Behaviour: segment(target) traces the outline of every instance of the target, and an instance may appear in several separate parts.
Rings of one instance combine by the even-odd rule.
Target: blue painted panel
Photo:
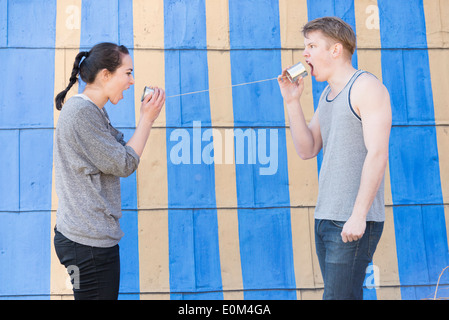
[[[276,80],[252,85],[233,87],[234,127],[244,127],[234,129],[235,138],[235,154],[238,214],[241,263],[244,289],[278,289],[295,287],[291,235],[290,212],[289,208],[275,209],[243,209],[241,208],[289,206],[289,195],[285,136],[285,123],[283,103]],[[230,1],[229,10],[231,54],[231,67],[232,83],[236,84],[276,77],[280,73],[281,67],[280,43],[278,1],[264,1],[260,8],[260,1]],[[278,166],[276,172],[266,175],[261,174],[262,162],[258,152],[259,147],[266,147],[265,151],[276,143]],[[288,296],[292,298],[297,297],[295,292],[269,290],[264,292],[245,291],[245,298],[251,299],[259,296],[265,299]],[[268,139],[271,127],[281,127],[275,129],[277,136],[273,143]],[[252,40],[240,29],[247,23],[245,29],[259,30],[251,33]],[[244,144],[239,145],[237,135],[242,136],[246,132],[250,138],[246,137]],[[265,140],[259,136],[260,131],[266,133]],[[276,48],[273,50],[263,50],[259,48]],[[264,128],[252,129],[256,125]],[[238,160],[243,152],[243,160]],[[252,50],[240,50],[243,47]]]
[[[46,49],[5,49],[0,51],[0,73],[3,79],[5,79],[0,87],[0,128],[18,128],[43,127],[48,128],[53,126],[54,73],[53,69],[54,63],[54,50]]]
[[[393,127],[391,131],[390,140],[390,150],[389,163],[392,195],[394,204],[438,204],[443,203],[441,187],[437,144],[435,127],[428,126],[422,127]]]
[[[435,124],[433,97],[428,52],[427,50],[403,50],[403,56],[404,64],[405,90],[407,98],[408,124]],[[389,69],[390,72],[394,70]]]
[[[218,236],[218,225],[216,208],[211,210],[194,210],[193,213],[194,234],[193,241],[194,239],[195,274],[195,284],[197,291],[222,290],[222,285],[220,259]]]
[[[398,260],[399,273],[401,285],[419,285],[412,289],[405,287],[401,287],[402,299],[418,299],[429,298],[429,293],[435,290],[435,285],[442,270],[449,264],[447,240],[444,213],[444,208],[441,204],[440,206],[406,206],[394,207],[394,218]],[[440,280],[440,285],[448,284],[449,276],[445,273]],[[421,285],[433,285],[423,287]]]
[[[436,287],[434,286],[416,286],[414,287],[415,291],[415,300],[429,299],[433,299],[434,297]],[[444,291],[444,286],[443,288],[439,288],[443,290],[443,292],[440,291],[440,294],[444,292],[442,296],[443,297],[447,299],[449,295],[445,289]],[[441,297],[441,295],[436,296]]]
[[[235,137],[235,156],[237,183],[237,199],[239,207],[289,206],[288,178],[285,136],[285,130],[282,128],[268,129],[272,126],[285,127],[285,120],[282,97],[280,94],[279,87],[276,81],[271,81],[242,86],[233,87],[233,97],[234,127],[244,127],[234,130]],[[262,47],[278,46],[279,38],[279,23],[278,10],[271,12],[257,8],[258,2],[250,1],[230,2],[231,69],[232,83],[238,84],[276,77],[281,71],[281,56],[279,50],[238,50],[233,47],[234,43],[239,49],[240,44],[245,42],[246,34],[239,29],[245,14],[251,15],[252,11],[260,13],[259,19],[250,20],[250,27],[255,30],[259,29],[265,31],[255,34],[260,38],[253,41]],[[263,172],[266,165],[262,165],[259,150],[262,146],[268,151],[272,146],[277,153],[275,157],[277,162],[276,170]],[[272,26],[270,30],[277,30],[277,34],[266,33],[266,25]],[[273,141],[275,145],[270,144],[271,131],[275,131],[276,136]],[[264,2],[263,8],[270,8],[274,2]],[[261,126],[266,128],[253,129],[253,126]],[[260,137],[260,133],[265,133],[265,138]],[[273,186],[268,191],[267,185]],[[244,140],[243,144],[238,142]]]
[[[382,50],[382,65],[383,81],[387,87],[390,93],[393,119],[393,125],[407,125],[405,124],[419,125],[434,124],[434,108],[429,65],[428,52],[425,50]]]
[[[119,293],[118,298],[118,300],[140,300],[140,293],[133,294],[131,293]]]
[[[240,251],[243,285],[245,290],[262,289],[292,289],[296,287],[293,260],[293,254],[291,230],[290,211],[288,208],[278,208],[274,209],[238,209]],[[274,291],[267,291],[263,298],[277,298],[279,293]],[[245,291],[245,298],[255,297],[253,292]],[[292,291],[288,293],[289,298],[296,298],[296,292]]]
[[[118,0],[118,25],[119,29],[118,40],[120,45],[124,45],[129,49],[134,47],[133,21],[133,0]],[[109,5],[110,0],[107,4]]]
[[[363,300],[377,300],[377,296],[376,291],[374,288],[369,289],[365,287],[363,287]]]
[[[222,290],[219,249],[218,240],[218,226],[216,210],[212,209],[210,210],[169,210],[168,223],[169,221],[169,251],[170,287],[172,293],[181,292],[191,292],[218,291]]]
[[[193,214],[191,210],[169,210],[168,215],[169,241],[169,273],[170,290],[172,293],[178,291],[194,291],[196,287],[195,284],[195,279],[194,242],[194,233]]]
[[[0,233],[0,295],[48,295],[50,292],[50,255],[51,229],[49,228],[51,217],[50,211],[40,212],[15,213],[3,212],[0,213],[0,225],[3,229]]]
[[[245,291],[244,294],[244,299],[247,300],[295,300],[297,299],[296,292],[295,290],[255,290],[253,291]]]
[[[51,48],[55,46],[56,20],[56,0],[29,1],[27,0],[8,1],[8,10],[7,14],[8,18],[8,46],[14,47]],[[54,65],[50,61],[46,61],[43,65],[47,68]],[[33,64],[37,64],[36,60],[32,60]],[[46,74],[51,72],[47,69]],[[29,72],[24,74],[29,75]]]
[[[398,264],[399,278],[401,285],[414,285],[429,284],[427,256],[423,226],[423,218],[420,206],[400,206],[398,207],[393,207],[396,243]]]
[[[380,31],[382,44],[382,48],[427,48],[426,30],[424,10],[422,0],[404,0],[398,1],[378,0],[379,13],[380,17]]]
[[[139,270],[139,259],[138,236],[138,218],[137,211],[123,211],[122,217],[120,220],[120,224],[125,236],[121,240],[119,245],[120,249],[120,261],[121,265],[120,278],[120,293],[140,293]],[[129,299],[129,294],[124,298]]]
[[[234,14],[230,15],[229,19],[230,29],[230,41],[232,49],[259,49],[274,48],[278,49],[281,47],[280,36],[279,13],[279,5],[278,0],[231,0],[229,3],[229,11]],[[258,67],[263,66],[270,60],[267,60]]]
[[[8,0],[0,0],[0,47],[6,47],[7,45],[7,40],[8,20],[7,21],[8,14],[7,16],[8,10],[7,12],[8,4]]]
[[[203,150],[211,141],[201,141],[205,131],[204,127],[211,125],[209,94],[207,92],[199,94],[187,95],[181,97],[167,98],[165,107],[167,127],[185,127],[176,129],[167,129],[168,191],[169,208],[215,208],[215,183],[213,163],[207,165],[202,155]],[[208,89],[208,79],[207,52],[194,50],[167,50],[165,54],[166,78],[166,88],[167,96]],[[166,16],[165,27],[165,39],[166,45],[172,41],[171,34],[178,32],[178,24]],[[188,9],[189,13],[185,22],[193,25],[202,24],[201,19],[206,19],[202,14],[203,10],[192,11]],[[177,1],[164,3],[168,6],[173,5],[181,7],[185,5]],[[201,46],[196,37],[195,45]],[[192,16],[195,12],[198,16]]]
[[[197,293],[190,293],[192,294],[186,293],[171,293],[170,295],[170,299],[173,300],[223,300],[223,292],[201,292]]]
[[[206,29],[205,0],[164,0],[164,28],[165,30],[164,49],[206,49],[207,45],[206,38]]]
[[[206,129],[197,127],[192,129],[191,128],[167,129],[167,158],[168,202],[170,208],[213,208],[216,206],[215,187],[215,180],[214,163],[206,164],[204,160],[209,161],[209,157],[202,155],[211,141],[202,141],[202,137],[205,136]]]
[[[449,265],[449,255],[445,220],[444,207],[443,205],[432,206],[422,206],[423,224],[427,257],[429,280],[431,284],[435,284],[438,282],[438,278],[443,269]],[[449,273],[445,272],[440,280],[440,284],[449,284]]]
[[[419,285],[433,284],[442,268],[448,264],[447,241],[444,216],[443,201],[441,187],[438,152],[434,114],[433,97],[427,50],[409,50],[415,48],[426,48],[427,44],[423,5],[422,0],[406,1],[392,1],[379,0],[382,52],[382,65],[383,79],[392,96],[393,124],[406,125],[392,128],[390,142],[390,175],[393,200],[393,204],[411,204],[416,206],[406,206],[394,207],[394,213],[399,274],[401,285],[409,285],[413,287],[401,287],[402,299],[417,299],[428,298],[432,287]],[[387,50],[383,48],[406,48],[407,50]],[[419,204],[433,204],[427,207]],[[447,276],[442,280],[447,283]]]
[[[401,287],[401,296],[402,300],[433,300],[435,295],[436,286],[411,286],[409,287]],[[446,285],[440,285],[436,296],[438,300],[447,300],[448,296],[449,296],[448,291],[449,287]]]
[[[0,161],[0,193],[1,197],[0,206],[0,211],[19,211],[19,195],[20,197],[19,187],[19,130],[0,130],[0,148],[1,152]]]
[[[244,0],[246,1],[229,1],[229,12],[231,55],[231,73],[233,85],[277,77],[282,71],[280,50],[252,50],[256,49],[280,49],[279,1],[266,0],[260,1]],[[277,81],[272,81],[234,87],[233,93],[234,126],[284,126],[285,122],[283,104]],[[237,50],[242,48],[247,50]]]
[[[21,130],[20,136],[20,210],[24,211],[43,210],[49,210],[51,206],[52,170],[53,152],[53,129],[33,129],[31,130]]]
[[[392,125],[404,125],[408,123],[407,99],[406,94],[405,71],[403,55],[403,50],[381,50],[382,72],[382,79],[389,92],[392,111]]]
[[[207,58],[207,52],[202,50],[170,50],[165,52],[165,65],[166,79],[165,83],[167,96],[177,95],[209,89],[208,69]],[[166,125],[170,127],[192,127],[194,121],[201,121],[202,127],[211,125],[210,107],[209,92],[203,92],[194,94],[167,98],[165,107],[166,117]]]
[[[430,286],[430,293],[426,293],[428,294],[424,297],[428,298],[433,299],[435,295],[435,291],[436,293],[436,298],[439,300],[447,300],[449,296],[449,286],[447,285],[441,285],[441,283],[438,287],[437,289],[436,286]]]
[[[119,43],[119,12],[118,7],[119,5],[117,0],[95,0],[97,1],[82,0],[81,17],[81,37],[80,48],[84,48],[89,49],[99,42],[108,42]]]
[[[283,101],[277,80],[250,84],[243,86],[237,86],[233,88],[233,102],[234,124],[236,127],[255,126],[285,126],[285,118],[284,114]],[[231,50],[231,73],[233,85],[277,77],[282,71],[280,50]]]
[[[209,95],[204,93],[167,98],[165,112],[166,112],[167,166],[169,221],[169,259],[170,287],[173,299],[181,299],[186,297],[175,293],[188,292],[192,293],[222,290],[218,236],[217,214],[215,209],[190,210],[190,208],[216,208],[214,165],[206,148],[211,143],[210,139],[203,141],[207,128],[211,123]],[[193,50],[165,50],[166,91],[168,96],[208,89],[208,74],[207,51],[199,49],[207,48],[206,37],[205,4],[203,0],[170,0],[164,2],[165,22],[164,20],[165,49],[189,48]],[[171,208],[184,208],[187,210],[175,210]],[[200,297],[195,295],[187,298]],[[211,298],[206,294],[205,298]]]
[[[239,208],[253,208],[266,207],[289,206],[290,204],[288,181],[288,171],[285,129],[281,128],[259,128],[255,129],[251,128],[243,129],[234,129],[235,141],[235,159],[237,199]]]

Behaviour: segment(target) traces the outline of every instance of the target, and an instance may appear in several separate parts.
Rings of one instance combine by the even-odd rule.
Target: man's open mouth
[[[310,74],[311,72],[311,75],[315,75],[313,73],[314,67],[310,62],[306,60],[306,63],[310,66],[311,70]]]

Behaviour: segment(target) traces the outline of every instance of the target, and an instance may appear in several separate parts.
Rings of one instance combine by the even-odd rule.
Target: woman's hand
[[[140,119],[135,131],[133,135],[128,142],[127,145],[134,149],[134,150],[139,156],[142,156],[146,143],[149,137],[152,126],[155,120],[156,120],[160,113],[165,101],[165,92],[163,89],[155,87],[154,92],[145,97],[141,105],[140,114]]]
[[[140,111],[141,116],[152,123],[157,119],[165,102],[165,92],[162,88],[154,87],[154,92],[146,96],[142,102],[141,106]]]

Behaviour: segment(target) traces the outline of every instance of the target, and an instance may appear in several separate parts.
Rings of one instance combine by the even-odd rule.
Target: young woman
[[[120,263],[118,242],[123,235],[119,222],[121,216],[120,177],[127,177],[136,170],[153,124],[158,116],[165,101],[165,91],[155,86],[154,93],[149,95],[143,100],[140,110],[140,119],[134,134],[127,143],[123,139],[123,134],[112,126],[107,113],[104,107],[108,100],[115,105],[123,98],[123,92],[134,84],[132,59],[126,47],[110,43],[99,43],[88,52],[80,52],[76,57],[68,87],[55,98],[56,108],[61,111],[56,128],[54,146],[55,183],[58,199],[54,244],[58,258],[72,276],[74,295],[75,299],[117,299],[119,289]],[[85,91],[69,99],[62,107],[66,94],[77,80],[78,74],[86,84]]]

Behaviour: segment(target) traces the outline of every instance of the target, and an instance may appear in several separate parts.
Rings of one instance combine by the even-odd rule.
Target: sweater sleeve
[[[118,140],[113,134],[99,112],[90,108],[80,108],[74,123],[75,126],[74,131],[76,136],[77,144],[80,150],[88,161],[102,173],[122,177],[126,177],[130,175],[137,169],[140,159],[136,152],[131,147],[124,145],[122,139]]]

